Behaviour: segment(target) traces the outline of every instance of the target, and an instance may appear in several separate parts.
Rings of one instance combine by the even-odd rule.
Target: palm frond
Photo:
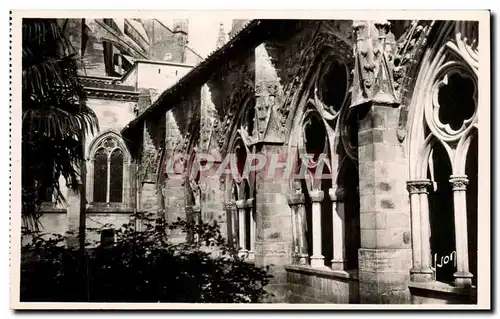
[[[72,47],[61,31],[55,19],[23,19],[22,82],[22,195],[23,205],[22,210],[24,226],[30,229],[37,229],[40,209],[43,198],[42,194],[48,189],[53,189],[56,201],[60,202],[65,200],[59,184],[60,175],[64,178],[68,186],[74,188],[78,186],[79,170],[84,157],[83,146],[83,137],[98,128],[98,121],[94,112],[86,104],[87,98],[77,73],[78,67]]]

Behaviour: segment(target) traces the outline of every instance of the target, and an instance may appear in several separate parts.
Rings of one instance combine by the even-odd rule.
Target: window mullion
[[[110,203],[110,178],[111,172],[110,168],[111,158],[111,153],[108,153],[107,164],[107,169],[106,194],[106,203]]]

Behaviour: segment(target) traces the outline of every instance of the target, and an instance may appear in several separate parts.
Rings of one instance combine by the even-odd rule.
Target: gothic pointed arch
[[[131,204],[130,197],[131,193],[130,180],[130,173],[131,157],[129,152],[119,133],[113,130],[108,130],[103,132],[92,141],[88,147],[87,176],[87,198],[88,202],[99,205],[106,204],[106,205],[117,204],[128,206]]]
[[[331,174],[335,174],[339,169],[339,163],[338,156],[347,156],[357,162],[357,144],[356,122],[349,115],[350,94],[349,89],[352,81],[349,70],[351,63],[345,56],[341,56],[332,46],[331,42],[322,43],[307,72],[304,83],[294,99],[296,103],[291,109],[288,127],[289,133],[288,137],[289,153],[289,165],[294,165],[297,159],[295,149],[304,151],[304,124],[312,119],[319,119],[321,123],[319,127],[325,130],[326,148],[324,153],[328,154],[329,160],[327,166]]]
[[[302,58],[302,64],[295,77],[296,81],[291,84],[291,88],[286,88],[287,94],[282,108],[288,108],[285,112],[286,123],[285,128],[287,140],[291,138],[293,133],[293,128],[296,127],[296,120],[306,104],[312,99],[319,108],[320,113],[328,118],[336,117],[342,107],[350,98],[348,90],[352,81],[350,74],[353,66],[352,53],[352,49],[350,45],[333,33],[327,32],[319,32],[305,49]],[[328,79],[336,78],[337,75],[336,81],[341,80],[335,85],[327,85]],[[344,93],[337,92],[345,89]],[[347,73],[338,76],[345,71]]]
[[[224,142],[221,148],[221,152],[225,154],[229,152],[235,144],[235,139],[238,138],[248,147],[257,140],[256,134],[258,127],[258,115],[255,109],[255,98],[250,91],[244,93],[242,98],[239,102],[239,106],[234,108],[231,121],[225,125],[226,129],[223,138]]]
[[[424,55],[415,85],[424,89],[414,92],[409,108],[408,139],[409,178],[414,179],[425,177],[426,171],[417,172],[416,168],[421,166],[421,161],[427,161],[421,155],[424,150],[425,141],[431,135],[443,142],[450,151],[450,156],[454,158],[458,144],[463,145],[463,141],[477,128],[478,114],[478,103],[477,99],[478,89],[477,38],[477,27],[475,22],[450,21],[439,25],[441,29],[436,31],[439,35],[434,42],[430,43]]]
[[[461,287],[474,285],[478,271],[476,267],[477,253],[477,150],[476,138],[479,130],[478,113],[481,106],[478,102],[478,21],[447,21],[434,24],[434,35],[425,50],[414,85],[421,89],[413,91],[409,107],[407,128],[408,184],[411,199],[412,231],[412,241],[414,253],[414,280],[434,280]],[[446,260],[453,260],[453,263],[439,263],[446,255]],[[420,200],[416,201],[418,195]]]
[[[352,64],[347,55],[342,56],[336,47],[323,43],[316,43],[318,49],[310,60],[310,65],[305,73],[304,82],[293,98],[294,103],[290,110],[288,144],[288,165],[295,167],[295,175],[290,180],[290,189],[303,195],[303,205],[299,209],[292,200],[292,213],[295,233],[301,246],[296,250],[300,252],[300,262],[305,262],[302,254],[307,253],[311,259],[311,267],[330,266],[336,269],[357,269],[357,253],[346,254],[347,249],[355,253],[360,246],[359,233],[359,197],[357,187],[354,183],[348,184],[347,178],[357,182],[357,126],[355,118],[350,117],[349,108],[351,97],[349,88],[352,81],[350,74]]]

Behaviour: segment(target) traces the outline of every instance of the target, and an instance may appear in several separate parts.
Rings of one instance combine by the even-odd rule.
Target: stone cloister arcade
[[[217,221],[224,235],[240,255],[259,266],[270,265],[274,278],[269,287],[276,302],[397,303],[428,303],[473,302],[477,275],[478,108],[478,24],[474,22],[434,21],[374,21],[254,20],[224,46],[215,52],[172,87],[161,94],[149,109],[142,113],[121,132],[137,168],[137,209],[155,212],[168,223],[182,218],[199,223]],[[172,241],[187,240],[185,233],[170,233]],[[229,164],[237,174],[218,174]],[[256,170],[244,170],[250,164]]]

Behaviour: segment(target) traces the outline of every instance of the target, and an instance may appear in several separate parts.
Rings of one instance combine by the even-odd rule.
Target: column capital
[[[453,191],[465,191],[467,187],[469,181],[466,175],[451,175],[449,181],[452,187]]]
[[[421,179],[423,180],[411,180],[406,182],[407,184],[407,189],[410,194],[427,194],[429,189],[432,184],[431,180],[425,179]]]
[[[332,201],[344,201],[346,193],[346,189],[342,187],[333,187],[329,189],[329,196]]]
[[[224,208],[227,210],[235,210],[236,208],[236,202],[234,201],[228,201],[230,202],[225,202],[224,204]]]
[[[247,201],[245,200],[238,200],[235,202],[236,208],[241,209],[246,208],[247,206]]]
[[[304,194],[299,194],[293,193],[295,194],[289,194],[287,197],[288,203],[290,206],[295,205],[304,204],[305,202],[305,198]]]
[[[252,207],[254,206],[254,202],[255,202],[254,198],[250,198],[246,200],[246,203],[247,207]]]
[[[310,196],[312,202],[321,202],[324,198],[324,192],[321,190],[313,190],[309,192],[309,196]]]

